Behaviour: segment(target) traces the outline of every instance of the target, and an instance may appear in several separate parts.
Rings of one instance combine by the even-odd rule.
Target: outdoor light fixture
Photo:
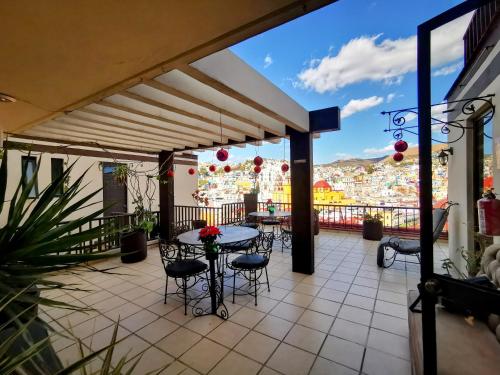
[[[16,99],[15,98],[3,93],[0,93],[0,103],[15,103],[16,101]]]
[[[453,155],[453,148],[451,147],[447,149],[442,149],[438,155],[438,157],[439,161],[442,166],[446,166],[448,163],[449,155]]]

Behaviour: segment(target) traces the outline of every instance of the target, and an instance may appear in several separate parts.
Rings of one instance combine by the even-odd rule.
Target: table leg
[[[210,279],[210,285],[211,309],[211,313],[213,314],[217,314],[217,289],[215,273],[215,260],[210,258],[209,262],[209,266],[210,270],[209,269]]]

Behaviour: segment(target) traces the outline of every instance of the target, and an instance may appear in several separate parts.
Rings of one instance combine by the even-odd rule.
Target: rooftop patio
[[[194,317],[189,309],[186,317],[181,301],[169,296],[167,304],[163,303],[165,275],[160,259],[157,244],[150,244],[148,258],[143,262],[126,265],[117,259],[96,264],[98,268],[116,267],[113,274],[87,273],[58,276],[65,282],[75,283],[89,292],[51,292],[51,296],[75,304],[84,304],[97,310],[86,313],[44,307],[43,317],[50,321],[56,331],[64,331],[60,325],[70,328],[83,342],[85,350],[95,350],[109,344],[115,322],[120,318],[118,337],[125,339],[115,348],[116,358],[128,353],[127,358],[131,360],[143,354],[135,373],[143,373],[169,365],[161,374],[192,374],[199,373],[224,374],[237,372],[241,374],[325,374],[410,374],[407,313],[407,290],[416,288],[419,278],[419,266],[399,261],[390,269],[381,269],[376,266],[376,241],[366,241],[357,233],[323,230],[315,239],[316,272],[311,276],[292,272],[290,250],[281,253],[281,244],[276,242],[268,269],[271,285],[271,293],[262,288],[256,307],[251,296],[237,296],[235,305],[230,302],[232,290],[228,281],[226,304],[230,315],[227,321],[215,316]],[[63,361],[70,363],[80,357],[78,346],[74,340],[53,334],[54,345]],[[436,245],[436,261],[446,257],[448,243],[440,241]],[[94,369],[99,368],[100,360],[93,362]],[[435,268],[438,273],[441,265],[436,263]]]

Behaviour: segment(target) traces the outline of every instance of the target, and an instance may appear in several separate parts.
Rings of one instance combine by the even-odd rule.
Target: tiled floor
[[[57,331],[63,331],[60,325],[71,329],[83,342],[85,351],[98,349],[109,343],[116,322],[120,316],[118,338],[125,338],[115,348],[115,361],[125,354],[129,360],[128,365],[143,355],[133,373],[140,374],[166,366],[162,374],[322,374],[362,374],[401,375],[410,374],[406,293],[408,289],[415,289],[419,278],[417,266],[398,262],[390,269],[381,270],[376,265],[376,242],[363,240],[358,233],[323,231],[316,238],[316,271],[312,277],[291,272],[291,256],[289,251],[282,254],[277,243],[268,268],[272,291],[262,290],[256,307],[251,297],[237,297],[235,305],[227,298],[226,303],[231,316],[226,322],[215,316],[193,317],[190,312],[185,317],[182,304],[173,298],[169,298],[167,304],[162,303],[165,277],[156,246],[151,246],[146,261],[125,266],[117,259],[98,264],[99,269],[115,265],[114,274],[90,273],[58,276],[66,282],[77,283],[79,288],[91,291],[52,292],[52,296],[71,303],[90,306],[98,310],[85,313],[59,309],[45,309],[43,317],[51,321]],[[53,343],[63,361],[70,362],[79,358],[79,350],[73,338],[54,335]],[[444,255],[447,243],[437,244],[437,250]],[[98,357],[92,364],[94,369],[98,369],[101,361]]]

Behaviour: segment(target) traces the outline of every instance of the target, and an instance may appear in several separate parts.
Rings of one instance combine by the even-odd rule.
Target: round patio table
[[[267,211],[262,211],[260,212],[251,212],[247,215],[262,219],[277,218],[282,218],[291,217],[292,213],[288,211],[276,211],[272,214],[271,214]]]
[[[209,264],[209,270],[210,280],[208,286],[211,302],[210,311],[205,311],[202,307],[193,309],[194,315],[202,315],[211,314],[216,315],[224,319],[228,319],[228,311],[223,302],[224,290],[223,279],[224,273],[223,263],[223,259],[217,259],[226,253],[225,246],[229,245],[253,240],[259,236],[259,231],[253,228],[237,226],[227,226],[223,225],[218,227],[223,236],[217,238],[216,243],[221,245],[219,257],[207,257]],[[185,232],[177,236],[177,240],[182,244],[193,246],[203,252],[203,244],[199,239],[199,229]],[[217,274],[219,282],[215,279]],[[217,311],[222,306],[221,312]]]

